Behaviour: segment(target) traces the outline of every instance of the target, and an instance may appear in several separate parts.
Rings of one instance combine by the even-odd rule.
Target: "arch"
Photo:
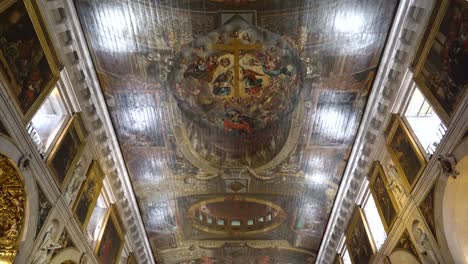
[[[416,257],[414,255],[407,251],[402,249],[397,249],[399,250],[395,250],[389,257],[389,259],[391,264],[420,264],[420,263]]]
[[[76,264],[80,263],[81,258],[82,254],[78,249],[69,247],[71,248],[66,248],[62,250],[52,259],[50,263],[53,264],[72,263],[76,263]]]
[[[468,227],[466,224],[468,220],[468,194],[468,138],[464,138],[460,144],[456,147],[452,153],[455,158],[458,162],[454,168],[461,173],[455,178],[441,176],[436,187],[434,210],[435,212],[436,235],[441,248],[442,255],[447,263],[468,264]]]
[[[19,169],[20,173],[21,173],[24,186],[25,195],[24,208],[24,213],[23,226],[19,243],[18,254],[15,259],[15,263],[26,263],[29,254],[32,250],[37,223],[37,214],[38,208],[37,199],[38,201],[37,190],[32,171],[29,169]],[[3,135],[0,135],[0,153],[5,156],[13,162],[15,166],[18,166],[18,162],[24,155],[14,143],[10,139]]]

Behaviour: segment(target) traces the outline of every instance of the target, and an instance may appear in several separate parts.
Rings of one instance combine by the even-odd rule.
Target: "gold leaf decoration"
[[[24,206],[25,196],[23,183],[17,169],[9,159],[0,153],[0,262],[12,263],[17,253],[18,245],[21,231],[23,226],[24,212]]]

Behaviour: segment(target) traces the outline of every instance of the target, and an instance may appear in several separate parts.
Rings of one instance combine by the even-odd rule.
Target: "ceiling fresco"
[[[366,103],[398,2],[394,0],[298,1],[250,0],[174,1],[74,0],[77,9],[138,202],[144,223],[157,263],[314,263]]]
[[[239,16],[234,16],[218,29],[194,40],[190,46],[185,47],[179,51],[173,61],[173,77],[172,92],[177,102],[177,106],[191,122],[192,126],[189,131],[195,130],[198,136],[195,144],[205,146],[207,151],[215,154],[208,156],[211,163],[218,167],[237,166],[247,164],[251,166],[262,165],[270,160],[280,151],[284,143],[277,140],[287,138],[280,133],[287,133],[290,116],[297,104],[297,99],[302,87],[302,63],[297,52],[280,36],[252,25]],[[269,153],[265,156],[262,152]],[[194,141],[192,136],[192,146]]]

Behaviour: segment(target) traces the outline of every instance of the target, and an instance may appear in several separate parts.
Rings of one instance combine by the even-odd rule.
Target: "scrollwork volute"
[[[23,182],[16,167],[6,156],[0,154],[0,263],[13,263],[15,257],[17,253],[20,236],[24,221],[24,208],[25,194]]]

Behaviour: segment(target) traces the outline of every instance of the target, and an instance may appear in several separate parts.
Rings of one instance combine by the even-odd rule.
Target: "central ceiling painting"
[[[197,39],[178,53],[174,60],[174,84],[173,91],[179,107],[188,119],[192,120],[194,132],[200,135],[198,144],[203,144],[208,151],[218,154],[219,159],[212,162],[221,167],[236,165],[256,165],[264,163],[281,149],[283,142],[277,140],[286,138],[282,134],[287,133],[287,127],[302,87],[302,63],[296,51],[292,49],[286,40],[276,34],[249,24],[239,16],[234,16],[219,29]],[[269,153],[269,155],[262,155],[262,150]]]
[[[226,1],[182,0],[165,1],[75,0],[75,4],[128,171],[155,259],[159,263],[295,263],[314,263],[354,141],[398,2],[394,0],[279,1],[273,0]]]

